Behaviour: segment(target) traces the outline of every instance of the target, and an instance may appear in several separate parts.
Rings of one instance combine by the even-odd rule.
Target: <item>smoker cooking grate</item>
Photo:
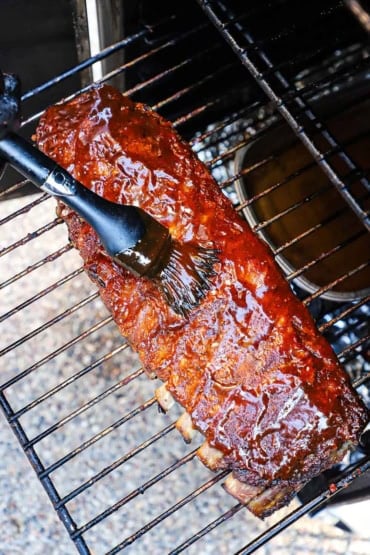
[[[358,476],[370,469],[370,458],[366,454],[348,462],[328,488],[307,503],[284,516],[274,525],[250,524],[253,534],[248,538],[239,518],[248,518],[244,509],[223,492],[219,485],[226,474],[213,475],[199,464],[194,455],[200,439],[187,447],[175,430],[176,411],[167,415],[157,414],[153,393],[156,385],[145,378],[136,358],[119,335],[92,287],[84,276],[79,259],[68,242],[60,220],[53,218],[53,202],[44,194],[36,193],[20,207],[6,215],[7,203],[2,203],[3,218],[0,223],[4,232],[11,230],[12,241],[0,250],[3,262],[1,289],[7,293],[0,322],[6,341],[0,351],[5,379],[0,388],[0,402],[5,415],[80,553],[117,553],[133,544],[134,553],[157,548],[159,552],[180,553],[206,536],[216,540],[214,551],[251,553],[305,514],[333,499]],[[22,99],[41,98],[43,91],[119,49],[125,49],[125,63],[102,79],[109,80],[114,74],[125,72],[128,93],[136,100],[145,101],[174,122],[213,172],[221,186],[240,212],[285,183],[279,183],[239,205],[235,189],[234,155],[241,149],[267,134],[281,120],[272,105],[259,95],[254,83],[207,21],[200,18],[199,25],[185,28],[178,18],[170,18],[170,31],[168,35],[168,19],[153,26],[145,26],[113,47],[25,94]],[[367,383],[369,376],[369,295],[351,302],[331,303],[322,300],[323,293],[369,265],[367,261],[331,282],[327,281],[313,293],[297,292],[315,316],[320,329],[328,337],[359,391],[369,402]],[[318,76],[314,57],[298,53],[299,65],[306,68],[312,66],[301,79],[310,84],[304,91],[306,103],[318,89],[331,92],[333,85],[350,80],[369,66],[367,52],[354,21],[349,27],[345,57],[327,50]],[[226,14],[222,2],[204,2],[204,7],[214,19],[215,8]],[[239,14],[232,23],[223,23],[223,32],[246,20],[251,14]],[[225,527],[234,521],[238,527],[235,539],[225,535]],[[1,194],[4,198],[25,187],[23,180]],[[39,118],[41,110],[35,114],[27,114],[24,123],[25,129]],[[287,209],[293,212],[314,199],[305,197]],[[296,89],[284,91],[290,100],[302,98]],[[245,175],[263,166],[266,161],[262,160],[241,173]],[[177,521],[177,515],[187,511],[186,527]],[[292,281],[307,268],[300,268],[287,278]],[[293,27],[281,31],[284,38],[297,30]],[[363,172],[357,167],[348,169],[358,177]],[[297,68],[292,59],[288,65],[293,75]],[[269,221],[261,221],[255,229],[268,227]],[[259,55],[261,39],[252,50]],[[329,159],[328,154],[318,160],[321,165]],[[97,545],[97,529],[104,541]],[[360,218],[364,215],[351,199]],[[330,18],[331,9],[319,17]],[[321,258],[329,257],[332,253],[323,251]],[[255,7],[256,18],[264,14]],[[279,71],[285,66],[278,61]],[[280,252],[290,245],[281,245]]]
[[[215,0],[198,0],[201,6],[232,47],[236,54],[280,112],[329,178],[370,231],[369,207],[363,198],[370,189],[370,184],[367,174],[359,169],[353,158],[318,115],[307,93],[312,95],[318,84],[316,75],[302,77],[305,84],[293,82],[299,72],[329,51],[333,52],[338,45],[343,46],[355,40],[365,41],[367,35],[362,29],[348,23],[348,11],[344,3],[330,1],[321,2],[317,10],[310,2],[303,6],[290,0],[284,0],[280,2],[264,2],[246,14],[244,3],[237,0],[226,2]],[[294,21],[289,26],[277,29],[274,18],[279,14],[279,21]],[[299,34],[299,43],[294,43],[295,54],[291,58],[292,38],[293,33]],[[336,78],[331,72],[329,84],[326,75],[326,87]],[[344,164],[345,174],[341,175],[339,159]],[[307,50],[307,43],[315,45]],[[335,36],[331,36],[330,30],[335,30]],[[356,192],[356,186],[361,188],[361,192]],[[365,58],[369,55],[364,52]]]

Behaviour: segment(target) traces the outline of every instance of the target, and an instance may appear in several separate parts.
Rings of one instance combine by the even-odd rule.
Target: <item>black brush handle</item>
[[[135,246],[144,235],[146,230],[145,222],[147,217],[141,210],[133,206],[115,204],[104,199],[83,186],[66,171],[47,156],[17,134],[10,132],[0,139],[0,156],[38,187],[59,198],[76,212],[94,228],[109,255],[115,257],[120,253]]]

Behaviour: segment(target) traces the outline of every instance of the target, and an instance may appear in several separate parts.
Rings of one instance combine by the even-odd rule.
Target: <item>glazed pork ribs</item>
[[[213,470],[230,469],[225,488],[259,516],[264,517],[286,503],[306,481],[342,459],[345,451],[357,442],[367,420],[367,412],[327,342],[318,332],[307,310],[293,294],[278,268],[267,246],[256,236],[223,195],[209,172],[168,122],[145,106],[133,102],[109,86],[102,86],[80,95],[72,101],[50,107],[39,123],[37,138],[38,146],[87,187],[108,200],[140,206],[169,229],[175,239],[217,249],[219,258],[211,290],[187,318],[173,312],[156,287],[148,279],[135,277],[114,263],[105,253],[95,232],[70,209],[59,203],[58,213],[67,224],[71,241],[83,258],[85,270],[98,287],[101,296],[123,335],[138,353],[149,377],[157,376],[165,383],[157,392],[158,402],[167,410],[175,399],[186,409],[176,426],[188,441],[197,429],[206,439],[198,452],[199,458]]]

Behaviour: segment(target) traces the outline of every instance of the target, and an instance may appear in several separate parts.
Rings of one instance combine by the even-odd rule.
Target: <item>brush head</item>
[[[201,247],[191,243],[181,243],[172,239],[170,245],[164,266],[158,271],[157,275],[152,277],[161,290],[167,302],[175,312],[183,316],[187,316],[191,310],[197,306],[206,293],[212,287],[211,277],[215,275],[214,266],[218,259],[216,250],[208,248]]]
[[[197,306],[211,286],[210,278],[215,275],[214,266],[218,259],[216,250],[199,246],[193,243],[182,243],[172,238],[168,229],[140,208],[135,208],[144,228],[145,232],[133,247],[119,252],[112,257],[115,261],[137,276],[144,276],[152,280],[162,292],[166,301],[175,312],[183,316],[187,316],[191,309]]]

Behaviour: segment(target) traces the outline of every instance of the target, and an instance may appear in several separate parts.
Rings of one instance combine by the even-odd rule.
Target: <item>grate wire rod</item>
[[[33,264],[27,267],[26,268],[0,284],[0,290],[12,284],[16,281],[24,277],[45,264],[49,262],[55,261],[59,257],[68,252],[73,248],[71,243],[68,243],[62,247],[54,252]]]
[[[61,278],[55,282],[51,285],[45,288],[36,294],[2,315],[0,317],[0,323],[29,306],[34,302],[45,296],[59,287],[63,285],[73,279],[79,275],[83,272],[83,267],[80,267]]]
[[[170,516],[210,488],[226,476],[230,470],[226,470],[210,479],[188,495],[141,528],[141,529],[127,538],[106,554],[109,555],[114,555],[122,551],[122,549],[131,544],[161,522]]]
[[[323,187],[300,200],[295,203],[277,214],[268,219],[261,222],[253,227],[253,230],[256,232],[261,230],[283,217],[289,214],[302,206],[309,203],[313,200],[319,197],[326,192],[331,190],[332,186],[330,183],[327,186]]]
[[[0,386],[0,392],[10,387],[33,372],[37,369],[44,365],[72,346],[83,340],[109,323],[114,319],[110,316],[109,316],[97,323],[67,342],[38,361],[1,385]]]
[[[157,111],[164,106],[184,96],[188,93],[198,88],[220,74],[238,65],[234,63],[229,63],[222,66],[213,72],[207,75],[203,78],[195,82],[194,81],[189,85],[184,87],[178,91],[169,96],[153,105],[152,109]]]
[[[337,354],[338,358],[345,358],[347,354],[352,352],[353,351],[358,347],[359,347],[364,343],[370,340],[370,334],[368,334],[368,335],[358,339],[356,342],[346,347],[340,352]]]
[[[316,21],[322,23],[325,18],[331,17],[334,12],[342,8],[342,4],[329,7],[320,11],[317,17],[312,21],[305,20],[303,25],[298,26],[296,20],[288,26],[279,29],[277,33],[273,34],[262,39],[258,39],[248,44],[248,51],[263,54],[262,48],[266,43],[271,42],[276,43],[276,41],[283,39],[292,34],[297,35],[300,29],[306,29],[307,26],[314,25]],[[285,66],[295,64],[312,59],[323,53],[326,50],[322,48],[321,49],[311,50],[308,55],[303,53],[297,55],[293,58],[276,64],[269,70],[260,73],[262,78],[275,68],[280,69]],[[232,24],[238,31],[243,31],[243,27],[240,22],[244,20],[249,16],[245,13],[237,16],[230,12],[228,14],[224,2],[217,2],[227,16],[227,20],[218,27],[222,32],[229,28]],[[337,36],[333,42],[333,37],[329,37],[329,46],[335,46],[339,40]],[[206,0],[201,3],[208,8],[207,4],[213,3]],[[354,51],[360,46],[356,44],[351,46]],[[320,64],[320,68],[326,68],[328,65],[324,63]],[[263,58],[262,58],[268,66],[268,60]],[[276,7],[276,2],[271,4],[272,7]],[[265,4],[264,8],[268,7]]]
[[[128,344],[125,343],[107,353],[64,380],[56,386],[37,398],[14,413],[14,417],[15,419],[19,418],[27,412],[31,410],[41,403],[70,385],[74,383],[79,379],[103,363],[109,360],[117,354],[128,348]],[[95,398],[89,401],[74,411],[75,412],[79,411],[82,407],[89,405]],[[51,426],[56,429],[61,426],[60,422],[64,421],[66,419],[61,419],[58,423]],[[32,438],[32,445],[41,439]],[[49,427],[45,435],[49,435],[52,431]],[[117,387],[123,380],[111,387]],[[72,413],[65,418],[69,418]]]
[[[311,234],[328,224],[334,221],[348,210],[347,206],[337,210],[325,218],[320,222],[312,226],[295,237],[287,241],[283,244],[273,249],[274,256],[278,255],[288,248],[294,245]]]
[[[322,323],[318,328],[321,333],[323,332],[337,322],[351,314],[354,311],[362,306],[368,302],[370,302],[370,295],[368,295],[356,303],[351,305],[346,309],[344,310],[327,322]]]
[[[206,166],[213,168],[223,165],[219,162],[225,162],[225,160],[229,159],[235,152],[247,145],[250,139],[249,137],[246,139],[244,139],[240,141],[236,144],[231,147],[227,148],[225,151],[215,157],[211,160],[206,162]]]
[[[195,449],[184,456],[143,484],[131,492],[123,498],[111,506],[81,527],[75,533],[81,535],[120,508],[139,495],[144,493],[148,489],[182,466],[191,461],[196,456],[197,449]]]
[[[214,134],[220,132],[229,125],[240,119],[244,115],[251,112],[252,113],[256,111],[262,105],[258,100],[250,105],[244,106],[230,115],[225,117],[220,123],[200,134],[192,138],[189,142],[194,147],[197,143],[202,142],[206,139],[210,137]]]
[[[176,71],[192,62],[197,58],[219,48],[219,45],[215,45],[195,54],[192,58],[188,58],[169,68],[157,74],[145,81],[138,84],[124,93],[127,95],[131,95],[145,88]],[[129,67],[130,62],[123,67],[123,66],[118,70],[114,70],[105,76],[99,81],[95,83],[102,83],[115,75],[119,72]],[[148,53],[141,55],[146,57],[151,56],[158,52],[153,50]],[[90,85],[78,92],[80,93],[90,89],[92,85]],[[134,59],[135,63],[143,60],[143,56],[139,59]],[[204,25],[200,25],[198,30],[204,27]],[[167,42],[163,47],[168,47]],[[187,33],[192,33],[195,31],[193,30]],[[158,47],[162,50],[162,46]],[[65,99],[68,100],[70,96]]]
[[[272,160],[273,160],[273,155],[263,159],[244,169],[232,176],[218,183],[221,190],[225,189],[227,187],[234,182],[240,178],[253,173],[257,169],[259,169]],[[270,193],[284,184],[284,182],[279,182],[268,188]],[[258,200],[257,197],[259,198],[264,196],[267,194],[267,190],[260,192],[253,197],[254,200]],[[236,211],[239,212],[246,206],[244,202],[236,207]],[[292,179],[292,176],[289,176],[288,180]]]
[[[195,27],[192,29],[177,35],[175,39],[171,39],[147,52],[143,53],[138,57],[125,63],[117,68],[111,71],[99,79],[85,86],[62,99],[65,102],[75,98],[81,94],[90,90],[96,86],[102,84],[127,69],[168,48],[176,46],[182,40],[206,28],[208,24],[204,23]],[[42,110],[34,114],[22,122],[22,127],[38,119],[46,110]]]
[[[252,140],[261,133],[264,131],[261,128],[256,131],[255,130],[251,132],[248,129],[250,122],[246,121],[243,126],[236,129],[231,129],[228,134],[221,138],[217,138],[214,140],[207,143],[200,149],[195,153],[199,154],[203,152],[218,146],[220,142],[224,141],[228,141],[230,142],[232,138],[237,138],[241,135],[243,135],[243,138],[246,143]],[[233,147],[237,145],[232,145]]]
[[[50,474],[60,467],[91,446],[104,437],[105,437],[125,423],[140,413],[145,411],[156,403],[156,398],[152,397],[147,401],[138,406],[115,422],[90,438],[90,439],[84,442],[61,458],[46,468],[43,472],[42,477]]]
[[[11,221],[20,215],[23,215],[27,213],[33,208],[45,201],[49,198],[49,193],[45,193],[43,194],[33,201],[27,204],[21,208],[15,211],[6,217],[1,220],[0,221],[0,226],[5,224]]]
[[[243,13],[239,15],[232,14],[227,21],[222,24],[222,29],[227,29],[231,25],[235,25],[233,24],[239,23],[248,18],[251,18],[256,15],[261,15],[261,12],[266,11],[275,6],[277,3],[281,4],[285,4],[290,0],[271,0],[267,2],[262,6],[254,7]],[[208,1],[210,0],[205,0]]]
[[[95,55],[86,59],[40,85],[28,91],[22,95],[21,100],[23,102],[57,84],[92,65],[96,62],[101,60],[121,49],[135,42],[139,39],[144,38],[150,31],[146,28],[105,48]]]
[[[9,194],[16,191],[24,186],[29,183],[30,183],[29,180],[25,179],[25,180],[18,182],[12,185],[1,191],[0,192],[0,198]]]
[[[285,250],[290,247],[294,245],[311,234],[328,224],[334,221],[343,214],[347,211],[347,207],[343,207],[342,209],[337,210],[329,216],[325,217],[325,219],[318,223],[312,226],[292,239],[288,240],[282,245],[274,250],[274,256],[281,254]]]
[[[37,229],[37,230],[28,234],[19,240],[8,246],[0,250],[0,257],[4,256],[4,255],[8,254],[17,248],[25,245],[30,241],[38,237],[48,231],[61,224],[62,220],[59,218],[55,218],[54,220]]]
[[[367,329],[368,320],[368,316],[364,314],[361,314],[354,316],[355,322],[350,323],[346,328],[340,329],[338,328],[333,331],[332,338],[333,343],[335,343],[346,335],[352,334],[353,331],[357,336],[363,334],[361,333]]]
[[[15,421],[11,427],[18,441],[22,447],[28,459],[46,492],[60,519],[63,523],[70,536],[77,527],[68,510],[64,507],[57,507],[60,497],[50,477],[46,476],[43,478],[40,477],[44,467],[38,455],[33,448],[25,449],[24,446],[28,439],[26,434],[19,421]],[[2,392],[0,392],[0,406],[4,414],[9,421],[13,413],[12,409]],[[82,537],[77,537],[73,540],[80,555],[91,555],[91,553]]]
[[[222,103],[225,99],[225,94],[222,95],[211,100],[199,106],[191,111],[184,114],[184,115],[180,116],[171,123],[175,128],[184,123],[192,119],[199,114],[204,112],[207,109],[212,107],[213,108],[218,104]],[[188,142],[191,146],[192,141]],[[209,133],[206,130],[205,134]],[[237,88],[232,90],[238,90]],[[229,93],[232,94],[232,91]]]
[[[344,0],[346,8],[348,9],[357,20],[359,24],[363,27],[368,34],[370,31],[370,17],[368,11],[362,7],[361,3],[357,0]]]
[[[353,351],[353,352],[349,354],[342,360],[342,364],[346,365],[347,364],[351,361],[355,359],[359,359],[357,360],[363,362],[366,356],[366,350],[365,352],[361,351],[362,352]],[[356,388],[360,386],[360,385],[368,380],[369,380],[370,376],[369,374],[366,374],[362,379],[361,377],[361,381],[357,380],[356,381]]]
[[[83,492],[116,469],[157,441],[162,438],[175,429],[176,422],[173,422],[130,451],[109,465],[104,468],[98,473],[88,480],[66,495],[61,499],[58,506],[64,505]]]
[[[201,105],[189,112],[177,118],[172,123],[173,127],[176,128],[181,125],[190,120],[203,113],[208,109],[215,106],[222,101],[222,97],[219,97],[211,101],[205,103]]]
[[[133,87],[125,91],[125,95],[129,96],[134,94],[139,91],[159,81],[165,77],[169,75],[173,75],[177,71],[182,68],[188,65],[198,58],[215,51],[219,49],[222,45],[218,44],[217,45],[213,45],[201,51],[196,53],[193,57],[187,58],[168,68],[144,81],[137,84]]]
[[[293,172],[282,180],[275,183],[263,191],[249,198],[238,206],[236,210],[239,212],[254,202],[273,192],[282,186],[288,183],[293,179],[300,176],[310,169],[316,166],[316,162],[312,162],[305,165]],[[232,183],[237,179],[250,173],[266,164],[274,159],[274,154],[249,167],[245,168],[245,169],[228,179],[221,183],[222,188]]]
[[[0,351],[0,357],[11,351],[37,335],[42,332],[69,316],[95,299],[99,296],[98,291],[90,295],[82,300],[71,307],[67,309],[53,318],[30,332],[7,346]]]
[[[353,242],[368,233],[364,228],[345,240],[341,243],[330,249],[321,253],[318,257],[310,261],[300,268],[292,272],[286,276],[287,281],[292,281],[307,270],[323,260],[338,252],[343,248],[349,245]]]
[[[332,488],[333,492],[329,487],[326,490],[304,505],[296,509],[286,517],[273,525],[254,540],[233,555],[250,555],[292,524],[297,521],[306,514],[317,508],[346,488],[356,476],[359,476],[370,469],[370,458],[366,457],[348,471],[341,474],[330,486],[335,485],[336,489]]]
[[[307,297],[302,301],[305,306],[309,304],[316,298],[333,287],[341,283],[353,275],[361,271],[369,265],[370,260],[368,260],[357,267],[349,271],[338,278],[325,285],[321,287],[316,291]]]
[[[338,327],[334,329],[331,335],[331,342],[335,343],[347,335],[347,336],[353,332],[358,336],[361,336],[362,332],[367,329],[368,319],[368,315],[359,313],[361,314],[356,314],[352,316],[353,322],[349,323],[347,327],[340,328]]]
[[[116,391],[132,382],[136,378],[143,374],[143,370],[139,369],[101,393],[86,403],[76,409],[30,440],[28,446],[32,446],[40,442],[40,441],[65,425],[76,417],[82,414]],[[103,357],[98,361],[86,367],[84,375],[94,369],[100,364],[105,362],[128,347],[128,345],[123,345]],[[78,376],[79,379],[82,376]]]
[[[223,523],[240,511],[241,509],[246,508],[243,504],[239,503],[232,507],[228,510],[195,534],[189,538],[184,542],[169,553],[168,555],[177,555],[182,552],[221,524]]]
[[[356,389],[358,388],[369,380],[370,380],[370,372],[368,372],[362,376],[358,378],[354,381],[352,382],[352,386]]]

